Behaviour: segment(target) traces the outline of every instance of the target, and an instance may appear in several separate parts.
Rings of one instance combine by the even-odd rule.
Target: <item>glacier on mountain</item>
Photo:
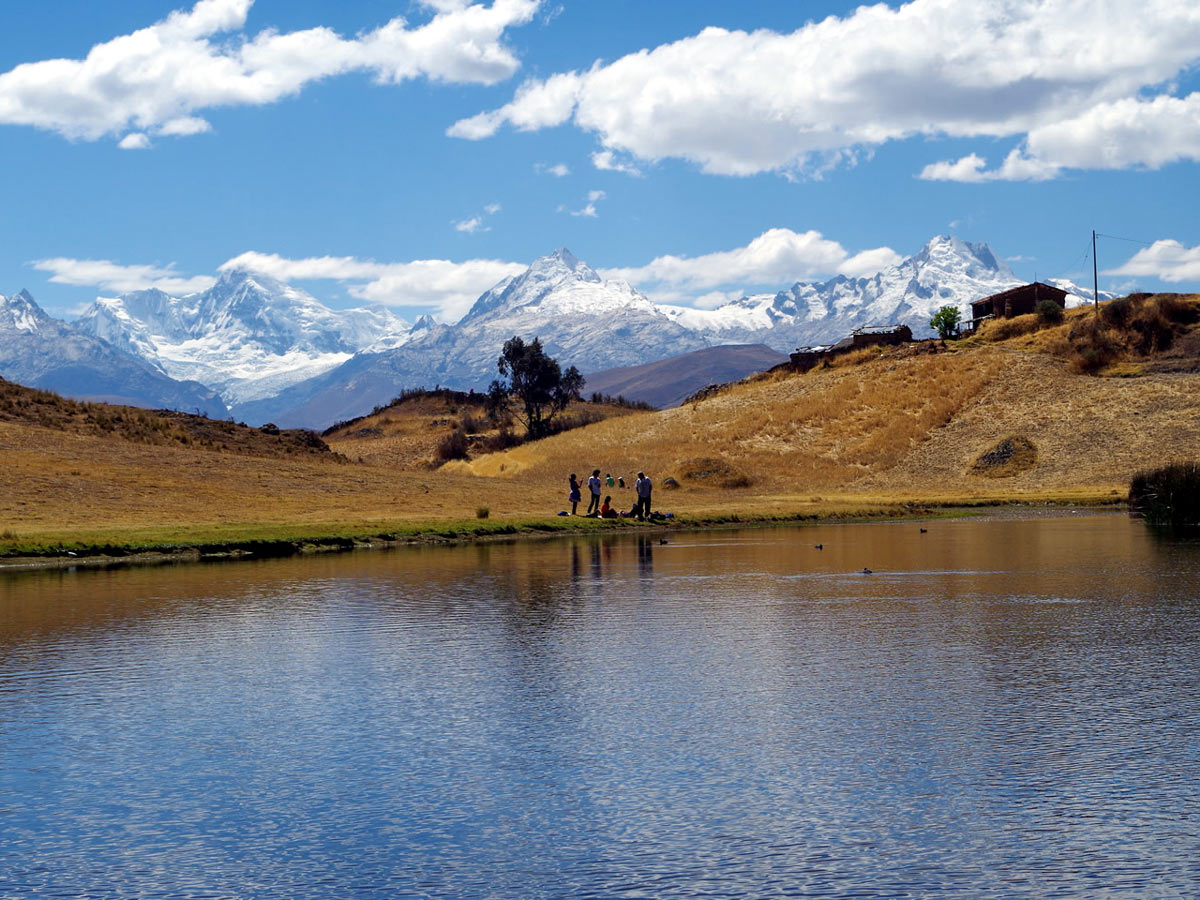
[[[241,403],[275,395],[288,386],[332,370],[369,346],[393,347],[401,345],[409,333],[409,324],[384,308],[332,310],[307,293],[259,273],[236,269],[224,272],[210,290],[177,298],[153,289],[129,293],[113,298],[98,298],[75,323],[81,329],[147,361],[172,378],[199,381],[217,389],[229,403]]]
[[[331,310],[305,292],[258,273],[240,269],[225,272],[210,290],[176,299],[156,290],[98,299],[79,321],[79,327],[146,361],[171,377],[197,380],[218,390],[236,414],[250,421],[313,425],[355,415],[388,401],[406,387],[484,388],[496,374],[496,361],[504,341],[513,336],[540,337],[547,351],[562,363],[590,372],[643,364],[722,344],[762,344],[784,353],[804,344],[833,342],[866,325],[907,324],[918,337],[930,335],[929,319],[938,308],[949,303],[966,311],[969,302],[1023,283],[987,245],[938,235],[913,256],[868,277],[839,276],[823,282],[798,282],[780,292],[745,296],[711,310],[658,304],[626,282],[606,279],[564,247],[533,262],[526,271],[485,291],[458,323],[444,324],[423,315],[411,326],[384,309]],[[1079,302],[1084,299],[1078,286],[1059,281]]]

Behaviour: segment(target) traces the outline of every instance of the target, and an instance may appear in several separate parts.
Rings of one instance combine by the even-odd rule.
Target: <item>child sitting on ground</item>
[[[617,511],[611,507],[611,495],[606,495],[600,507],[600,516],[603,518],[613,518],[617,517]]]

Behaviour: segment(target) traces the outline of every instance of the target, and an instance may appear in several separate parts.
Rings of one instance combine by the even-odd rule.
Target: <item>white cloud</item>
[[[0,124],[30,125],[74,139],[95,140],[108,135],[157,135],[184,136],[208,131],[210,123],[192,114],[198,110],[230,106],[268,104],[298,93],[311,82],[352,71],[370,72],[378,82],[394,84],[420,77],[443,82],[493,84],[514,74],[520,63],[503,41],[506,29],[529,22],[539,6],[539,0],[494,0],[490,6],[448,0],[424,4],[436,12],[428,22],[412,28],[399,16],[377,29],[347,40],[324,26],[290,33],[266,30],[251,37],[241,33],[253,0],[200,0],[188,11],[176,11],[160,22],[92,47],[84,59],[53,59],[19,65],[0,75]]]
[[[474,140],[492,136],[503,124],[508,123],[522,131],[530,131],[562,124],[569,119],[577,101],[581,77],[572,72],[552,76],[544,81],[529,80],[518,88],[514,100],[499,110],[483,113],[455,123],[445,132],[450,136]]]
[[[1005,161],[998,173],[987,173],[976,155],[927,168],[925,176],[977,180],[1051,178],[1067,165],[1156,165],[1158,159],[1195,158],[1188,115],[1177,98],[1134,99],[1174,78],[1200,59],[1200,5],[1169,0],[1109,0],[1100,11],[1082,0],[977,0],[916,0],[895,8],[877,4],[808,24],[791,33],[730,31],[716,28],[578,72],[567,72],[523,84],[506,106],[457,122],[447,133],[477,140],[507,125],[526,131],[568,123],[597,135],[604,151],[624,152],[641,161],[684,157],[710,173],[744,175],[767,171],[802,173],[856,158],[843,152],[916,136],[1028,137],[1028,145]],[[1067,120],[1092,121],[1099,133],[1119,136],[1119,146],[1111,153],[1075,139]],[[1152,119],[1165,144],[1137,140],[1134,126],[1112,121]]]
[[[452,223],[457,231],[465,233],[472,233],[490,231],[491,227],[485,223],[485,216],[491,216],[497,214],[501,209],[501,204],[496,202],[485,205],[483,214],[473,216],[463,220]]]
[[[778,287],[800,280],[839,273],[854,277],[872,274],[900,261],[900,255],[886,247],[863,251],[852,256],[838,242],[827,239],[816,231],[798,233],[786,228],[772,228],[742,247],[691,257],[668,255],[658,257],[642,267],[604,269],[605,277],[622,279],[660,295],[661,290],[707,291],[729,285],[742,284]]]
[[[570,173],[569,167],[563,163],[559,163],[552,165],[541,163],[536,163],[533,170],[538,174],[547,173],[557,177],[564,177]]]
[[[727,303],[740,299],[746,293],[740,289],[731,291],[713,291],[703,294],[692,299],[690,305],[695,308],[704,309],[715,309]],[[678,301],[681,297],[674,297],[673,300]],[[664,299],[659,302],[669,302]]]
[[[630,163],[618,159],[614,151],[607,150],[596,152],[591,155],[591,160],[595,168],[606,171],[614,171],[639,177],[643,174],[640,169]]]
[[[204,290],[213,285],[215,279],[207,276],[185,277],[176,272],[173,263],[163,267],[152,265],[123,265],[107,260],[86,260],[58,257],[33,261],[31,265],[38,270],[51,273],[50,283],[94,287],[107,292],[120,293],[155,288],[174,295],[182,295]]]
[[[219,268],[223,271],[242,269],[260,272],[283,281],[304,280],[333,280],[348,285],[348,293],[357,298],[395,306],[427,307],[435,310],[439,319],[448,322],[457,321],[481,294],[503,279],[524,272],[526,265],[495,260],[475,259],[457,263],[446,260],[420,260],[398,263],[382,263],[350,257],[319,257],[291,259],[274,254],[247,252],[226,262]]]
[[[1167,239],[1155,241],[1150,247],[1138,251],[1133,257],[1120,267],[1105,271],[1105,275],[1149,276],[1173,283],[1189,281],[1200,282],[1200,246],[1188,248],[1176,240]]]
[[[1183,98],[1161,95],[1149,100],[1130,98],[1096,105],[1080,114],[1031,130],[1022,146],[1011,151],[997,170],[985,170],[986,161],[974,153],[955,162],[939,162],[926,166],[919,177],[927,179],[971,182],[994,181],[1039,180],[1054,177],[1064,169],[1120,169],[1138,167],[1154,169],[1183,160],[1200,161],[1200,93],[1193,93]]]
[[[480,230],[489,230],[483,226],[483,219],[479,216],[475,216],[468,219],[453,223],[455,228],[458,232],[474,233]]]
[[[588,192],[586,205],[582,209],[569,211],[572,216],[580,217],[597,218],[598,214],[596,207],[596,203],[604,199],[606,195],[604,191],[600,190],[593,190]],[[561,211],[564,207],[559,207]]]
[[[148,149],[152,146],[149,137],[145,133],[136,132],[125,135],[118,143],[118,148],[128,150]]]

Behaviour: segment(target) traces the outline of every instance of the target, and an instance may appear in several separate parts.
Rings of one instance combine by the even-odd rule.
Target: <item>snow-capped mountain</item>
[[[198,380],[215,388],[230,402],[245,402],[272,396],[289,386],[337,367],[366,347],[397,347],[409,337],[409,324],[385,309],[331,310],[305,292],[261,274],[238,269],[225,272],[208,291],[177,298],[156,290],[139,291],[114,298],[98,298],[76,323],[82,330],[107,340],[127,352],[144,359],[172,378]]]
[[[966,310],[970,301],[1024,283],[984,244],[968,243],[952,237],[937,236],[915,255],[868,278],[837,277],[826,282],[797,284],[776,294],[745,297],[713,310],[674,308],[667,310],[677,322],[721,342],[760,341],[785,352],[800,344],[834,342],[858,327],[874,324],[908,324],[916,336],[930,336],[929,319],[938,308],[949,303]]]
[[[607,281],[568,250],[562,249],[534,261],[524,274],[504,280],[482,295],[456,325],[436,325],[427,320],[414,327],[411,339],[395,349],[361,353],[334,371],[290,388],[274,398],[236,407],[234,412],[252,422],[259,419],[318,424],[355,415],[397,395],[402,387],[441,385],[460,389],[483,388],[497,376],[496,362],[504,342],[515,335],[540,337],[547,352],[563,364],[589,371],[636,365],[709,346],[707,338],[676,323],[650,300],[623,281]]]
[[[868,277],[797,283],[777,293],[746,296],[711,311],[656,304],[624,281],[607,280],[564,248],[534,261],[523,274],[505,279],[481,295],[461,321],[446,325],[424,315],[411,326],[384,309],[332,310],[303,291],[251,270],[227,270],[208,291],[177,298],[152,289],[97,300],[78,322],[79,329],[108,342],[170,377],[196,380],[222,393],[235,415],[255,423],[316,426],[358,414],[388,400],[407,387],[484,388],[496,375],[496,362],[504,341],[513,336],[540,337],[547,353],[588,373],[639,365],[719,345],[760,343],[785,354],[800,345],[833,342],[864,325],[904,323],[918,336],[930,335],[929,319],[939,307],[951,303],[966,312],[970,301],[1023,283],[986,245],[939,235],[910,258]],[[1074,284],[1057,281],[1080,302],[1090,298]],[[11,313],[11,328],[17,329],[18,313]],[[18,319],[28,327],[30,313]]]
[[[445,361],[446,375],[495,378],[496,359],[503,342],[514,335],[540,336],[548,353],[585,371],[633,365],[707,346],[705,338],[672,321],[656,304],[625,282],[606,280],[564,248],[534,261],[526,272],[484,293],[454,328],[453,346]],[[424,348],[422,341],[412,342],[414,352]]]
[[[436,386],[483,389],[496,375],[496,362],[504,341],[516,334],[528,339],[537,336],[561,364],[593,372],[643,364],[722,344],[763,344],[784,354],[803,344],[833,342],[864,325],[904,323],[917,335],[930,335],[929,320],[937,308],[950,303],[966,311],[971,301],[1023,283],[987,246],[944,236],[934,238],[917,254],[868,278],[837,277],[826,282],[798,283],[779,293],[745,297],[710,311],[658,305],[623,281],[607,281],[564,248],[534,261],[526,273],[504,280],[482,295],[463,319],[453,326],[423,321],[399,347],[374,346],[323,375],[295,385],[275,396],[234,409],[249,421],[270,419],[285,425],[317,425],[356,415],[393,398],[403,387]]]
[[[661,307],[674,321],[709,338],[712,343],[761,342],[784,353],[800,345],[833,342],[849,334],[851,330],[868,325],[907,324],[918,338],[932,336],[928,321],[942,305],[956,305],[968,319],[970,302],[1024,283],[985,243],[971,243],[949,236],[937,236],[913,256],[870,277],[854,278],[839,276],[825,282],[797,283],[780,293],[744,297],[709,311],[679,307]],[[1072,295],[1069,305],[1090,301],[1090,295],[1069,281],[1054,278],[1052,282]]]
[[[203,384],[174,380],[138,356],[122,351],[108,342],[48,315],[25,290],[11,297],[0,296],[0,376],[25,385],[55,391],[79,400],[96,400],[156,408],[171,408],[223,418],[229,413],[218,395]]]

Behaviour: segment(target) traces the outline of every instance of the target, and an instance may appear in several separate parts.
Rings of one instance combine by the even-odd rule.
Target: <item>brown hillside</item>
[[[1078,361],[1093,343],[1087,324],[1095,311],[1071,311],[1061,325],[1046,327],[1034,317],[997,323],[992,331],[944,350],[938,342],[867,351],[805,374],[774,373],[681,408],[598,425],[464,464],[453,464],[455,470],[511,479],[536,492],[546,483],[548,500],[557,497],[565,473],[599,466],[628,476],[642,468],[661,479],[676,476],[683,489],[658,493],[659,502],[675,509],[784,508],[817,496],[849,495],[886,498],[1021,496],[1041,492],[1123,494],[1131,475],[1149,460],[1196,455],[1200,442],[1200,377],[1188,370],[1194,360],[1170,356],[1194,346],[1200,297],[1171,300],[1183,310],[1168,342],[1146,343],[1136,331],[1109,324],[1104,333],[1114,348],[1105,364],[1110,369],[1136,363],[1140,378],[1104,378],[1081,374]],[[1035,462],[1005,478],[986,478],[970,472],[977,458],[1014,435],[1031,443]],[[696,457],[718,457],[744,475],[745,489],[716,489],[682,475]],[[1133,305],[1153,319],[1161,298],[1138,298]],[[1174,371],[1155,371],[1172,359]]]
[[[483,395],[442,389],[434,391],[411,391],[371,414],[332,427],[323,433],[323,438],[338,452],[351,459],[373,465],[387,466],[403,470],[436,467],[436,447],[456,428],[465,431],[475,444],[497,433],[486,418],[486,401]],[[605,403],[575,402],[558,416],[560,420],[568,424],[579,422],[587,423],[628,414],[632,411],[629,407]],[[513,431],[520,433],[522,427],[514,422]]]
[[[1065,498],[1096,499],[1123,497],[1132,473],[1149,462],[1196,457],[1200,441],[1200,375],[1197,371],[1197,325],[1172,320],[1165,330],[1111,325],[1102,334],[1112,358],[1099,370],[1122,378],[1080,374],[1076,361],[1091,344],[1085,311],[1070,311],[1061,325],[1011,320],[966,341],[870,351],[803,374],[779,371],[726,389],[695,403],[662,412],[631,412],[530,444],[429,471],[425,458],[428,442],[456,413],[437,405],[379,412],[328,436],[331,445],[351,458],[287,442],[289,436],[174,414],[79,403],[0,382],[0,549],[60,541],[123,542],[388,533],[406,524],[471,520],[486,506],[492,523],[549,516],[566,505],[566,475],[600,469],[631,479],[642,468],[656,478],[655,506],[677,512],[727,515],[831,511],[873,503]],[[1127,321],[1158,319],[1146,297]],[[619,509],[632,505],[632,488],[611,490]],[[1200,297],[1186,298],[1189,309],[1200,310]]]
[[[0,378],[0,422],[34,426],[52,431],[112,438],[144,444],[186,447],[268,457],[283,457],[299,455],[329,455],[329,447],[312,432],[301,430],[280,430],[269,425],[257,428],[169,410],[147,410],[142,408],[71,400],[51,392],[25,387]]]

